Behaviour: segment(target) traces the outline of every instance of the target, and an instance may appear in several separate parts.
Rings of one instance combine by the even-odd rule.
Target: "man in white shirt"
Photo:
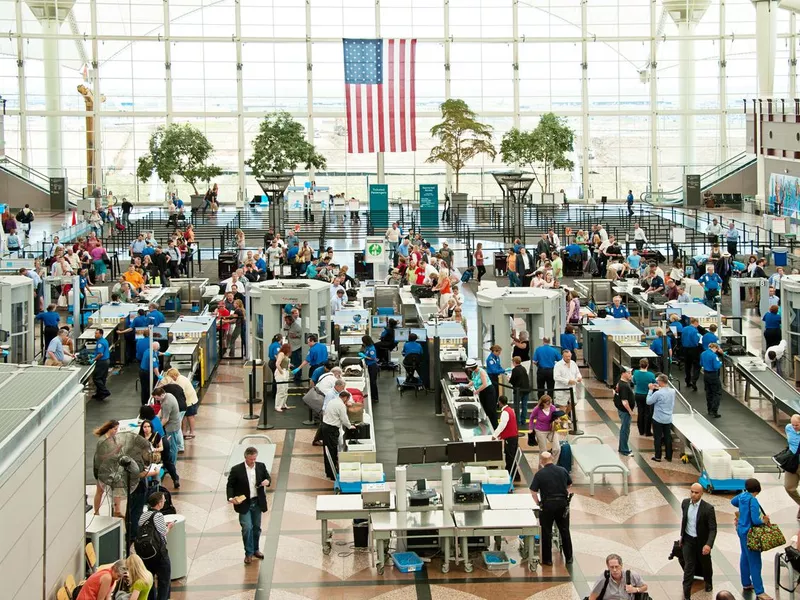
[[[722,234],[722,227],[719,223],[717,219],[713,219],[711,224],[707,225],[706,232],[708,240],[711,244],[715,244],[719,242],[719,238]]]
[[[266,251],[267,262],[269,271],[274,272],[278,268],[283,252],[279,244],[277,239],[274,238],[270,246]]]
[[[334,396],[329,402],[324,412],[321,427],[320,427],[323,444],[330,455],[334,467],[338,470],[338,459],[339,441],[340,433],[343,428],[354,429],[349,419],[345,403],[350,400],[350,393],[345,390],[340,392],[338,396]],[[325,466],[326,476],[330,479],[335,481],[335,475],[328,460],[325,460]]]
[[[387,229],[385,236],[389,243],[390,249],[390,258],[394,259],[397,249],[401,233],[399,228],[398,223],[394,222],[389,229]]]
[[[342,287],[337,288],[335,297],[331,301],[331,314],[334,315],[340,310],[344,307],[345,301],[345,292]]]
[[[634,224],[634,241],[637,249],[640,253],[643,250],[644,246],[648,241],[645,232],[638,224]]]
[[[603,242],[608,241],[608,234],[603,225],[602,224],[598,224],[597,229],[598,227],[597,232],[600,237],[602,243]]]
[[[342,284],[344,279],[338,276],[333,279],[331,286],[331,300],[333,301],[336,297],[339,291],[345,292],[345,289]]]
[[[232,467],[227,480],[226,491],[228,502],[234,505],[234,509],[238,513],[242,534],[245,553],[244,564],[251,564],[253,558],[264,559],[264,555],[259,550],[262,513],[267,511],[266,489],[271,483],[271,477],[265,464],[257,461],[258,453],[257,449],[249,446],[244,453],[244,461]]]
[[[768,366],[775,369],[778,374],[782,376],[782,360],[785,354],[787,344],[786,340],[782,340],[779,344],[769,347],[765,353],[765,357],[764,359]]]
[[[555,383],[554,402],[556,406],[562,407],[569,406],[571,394],[567,387],[574,392],[578,383],[582,382],[582,376],[576,363],[572,359],[571,351],[567,350],[562,350],[562,360],[557,362],[555,365],[553,374]]]

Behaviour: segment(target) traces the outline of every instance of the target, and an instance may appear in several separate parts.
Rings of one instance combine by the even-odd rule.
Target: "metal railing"
[[[50,192],[50,177],[6,155],[0,158],[0,169],[10,173],[26,181],[49,194]],[[76,205],[78,199],[84,198],[84,193],[68,188],[68,197],[70,204]]]

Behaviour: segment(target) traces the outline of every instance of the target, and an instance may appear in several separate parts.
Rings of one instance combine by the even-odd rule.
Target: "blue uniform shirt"
[[[59,314],[55,311],[44,311],[35,316],[36,319],[43,322],[44,326],[53,327],[58,327],[60,322]]]
[[[266,260],[263,258],[259,258],[259,259],[255,261],[255,265],[258,270],[261,271],[266,271],[267,265]]]
[[[704,350],[707,350],[710,344],[718,342],[718,337],[713,332],[707,331],[702,337],[702,346]]]
[[[626,306],[622,304],[618,307],[612,304],[609,308],[610,314],[615,318],[629,318],[630,314]]]
[[[97,360],[110,360],[110,351],[109,342],[105,338],[101,338],[96,341],[95,356]]]
[[[486,370],[489,375],[498,375],[503,374],[506,370],[501,366],[500,357],[492,353],[486,358]]]
[[[149,337],[145,336],[136,340],[136,360],[141,362],[144,355],[148,348],[151,343]]]
[[[550,345],[544,345],[537,348],[534,353],[533,360],[536,364],[538,368],[552,369],[557,361],[561,360],[561,355],[556,348]]]
[[[696,327],[690,325],[683,328],[681,338],[682,346],[685,348],[693,348],[699,346],[701,342],[701,339],[698,331]]]
[[[150,361],[151,358],[149,350],[145,350],[141,359],[140,364],[140,369],[147,371],[158,368],[159,364],[158,358],[159,356],[159,352],[155,350],[152,351],[152,364]]]
[[[682,334],[682,332],[684,328],[683,324],[679,321],[674,321],[676,322],[670,322],[669,327],[672,328],[674,327],[677,333],[678,334]]]
[[[365,356],[365,361],[367,366],[377,365],[377,356],[376,349],[374,345],[370,345],[365,348],[363,352]]]
[[[661,337],[657,337],[651,344],[650,349],[659,356],[663,356],[663,342]],[[671,338],[667,337],[667,349],[670,350],[671,348]]]
[[[722,366],[722,362],[717,353],[707,349],[701,353],[700,360],[701,366],[705,372],[714,372],[719,371]]]
[[[321,343],[315,343],[313,347],[309,348],[306,360],[310,365],[319,365],[325,363],[328,359],[328,351],[326,346]]]
[[[316,384],[321,376],[325,371],[325,369],[324,365],[315,369],[311,375],[311,379],[314,384]]]
[[[663,288],[664,286],[664,282],[663,278],[657,275],[651,279],[650,288],[653,289]]]
[[[137,315],[132,321],[132,327],[135,329],[143,329],[147,328],[150,324],[150,318],[146,315]]]
[[[410,354],[422,354],[423,352],[422,346],[416,341],[410,341],[405,343],[403,349],[402,353],[404,356]]]
[[[781,324],[781,318],[779,313],[768,312],[763,315],[762,319],[765,325],[765,329],[775,329],[780,328]]]
[[[787,438],[788,446],[791,451],[796,453],[800,444],[800,433],[795,431],[791,424],[787,424],[785,427],[785,431]]]
[[[699,278],[698,282],[703,285],[706,290],[718,290],[722,285],[722,280],[720,276],[716,273],[710,274],[707,273]]]
[[[269,360],[275,360],[280,350],[281,342],[273,342],[269,345],[268,352],[268,356]]]
[[[154,309],[149,312],[148,316],[153,326],[158,326],[166,321],[165,316],[158,310]]]
[[[288,250],[287,255],[287,260],[291,260],[295,258],[299,252],[299,248],[296,246],[294,246]]]
[[[560,335],[560,339],[562,350],[570,350],[574,358],[578,347],[577,339],[575,334],[564,333]]]

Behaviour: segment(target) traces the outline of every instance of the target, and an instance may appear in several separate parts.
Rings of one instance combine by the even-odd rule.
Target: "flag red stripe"
[[[385,125],[384,121],[383,84],[377,84],[378,102],[378,114],[377,119],[378,123],[379,143],[379,152],[385,152]]]
[[[367,121],[368,143],[368,148],[370,153],[375,152],[374,141],[373,105],[374,101],[374,86],[371,84],[366,85],[367,99]]]
[[[363,153],[363,131],[362,102],[361,85],[355,85],[356,97],[356,120],[357,142],[358,153]]]
[[[417,39],[411,39],[410,60],[409,86],[410,90],[409,95],[410,119],[410,129],[411,151],[416,151],[416,126],[415,122],[416,118],[415,101],[415,55]]]
[[[396,152],[395,123],[395,110],[394,87],[394,55],[395,41],[391,39],[389,41],[388,62],[388,92],[389,114],[389,126],[390,148],[390,152]]]
[[[352,115],[353,117],[351,102],[351,95],[350,84],[346,84],[346,103],[347,125],[348,149],[348,153],[353,153],[352,126]]]
[[[399,59],[399,70],[398,74],[399,84],[399,102],[400,106],[399,127],[401,136],[400,141],[401,152],[407,151],[406,116],[405,61],[406,43],[406,39],[400,40]]]

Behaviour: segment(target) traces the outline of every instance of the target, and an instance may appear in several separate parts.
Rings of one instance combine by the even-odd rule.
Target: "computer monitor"
[[[427,341],[427,332],[425,328],[412,328],[408,332],[413,333],[417,336],[417,342],[423,342]]]
[[[447,444],[447,454],[448,462],[455,463],[467,463],[475,461],[475,444],[472,442],[455,442]]]
[[[669,320],[673,314],[679,316],[677,317],[682,317],[682,308],[678,307],[667,306],[666,311],[666,318],[668,322]]]
[[[392,319],[396,321],[398,327],[401,327],[403,323],[403,318],[401,315],[389,314],[390,315],[382,314],[372,316],[372,327],[376,328],[381,327],[385,327],[390,319]]]
[[[404,342],[408,341],[408,336],[411,330],[407,328],[395,328],[395,342]]]
[[[169,328],[167,327],[159,326],[153,328],[153,335],[154,339],[159,340],[168,340]]]
[[[419,447],[401,447],[397,449],[397,465],[405,465],[424,464],[424,447]]]
[[[502,441],[498,440],[494,441],[484,441],[476,442],[475,446],[476,452],[476,461],[479,462],[494,461],[503,460],[503,450]]]
[[[448,453],[446,444],[442,444],[440,445],[430,445],[425,447],[425,463],[448,463]]]

